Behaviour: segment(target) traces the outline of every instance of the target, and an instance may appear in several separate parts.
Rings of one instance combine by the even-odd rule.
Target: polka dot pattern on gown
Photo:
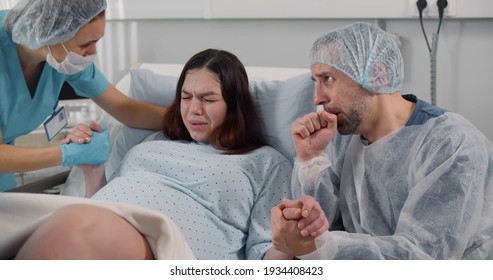
[[[267,146],[245,155],[225,155],[208,145],[170,141],[150,141],[135,146],[125,157],[116,177],[95,195],[93,199],[123,202],[139,205],[166,214],[178,225],[198,259],[231,259],[260,258],[270,246],[270,209],[281,201],[282,197],[290,197],[291,165],[281,154]]]

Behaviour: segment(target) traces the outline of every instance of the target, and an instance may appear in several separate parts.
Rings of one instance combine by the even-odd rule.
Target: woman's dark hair
[[[163,132],[170,140],[194,141],[190,135],[182,119],[180,111],[181,97],[181,92],[186,76],[190,70],[205,69],[216,75],[221,86],[222,96],[226,103],[227,107],[226,115],[223,123],[212,131],[210,136],[209,143],[218,149],[222,150],[227,154],[237,154],[246,153],[263,146],[268,145],[260,131],[260,124],[249,89],[248,78],[246,71],[243,65],[236,56],[229,52],[222,50],[208,49],[195,54],[185,65],[178,80],[174,102],[169,107],[163,119]]]

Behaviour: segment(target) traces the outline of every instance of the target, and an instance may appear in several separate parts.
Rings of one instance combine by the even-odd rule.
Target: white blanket
[[[39,194],[9,193],[0,193],[0,259],[10,259],[15,257],[16,253],[34,230],[52,213],[56,210],[64,206],[72,204],[88,204],[98,206],[109,210],[124,218],[145,236],[153,252],[156,259],[196,259],[184,237],[173,221],[166,216],[154,211],[134,205],[119,203],[100,202],[78,197],[58,196]]]

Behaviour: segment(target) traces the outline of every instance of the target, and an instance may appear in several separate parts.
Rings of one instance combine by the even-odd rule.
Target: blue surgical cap
[[[5,28],[12,34],[12,38],[15,43],[24,45],[32,49],[38,49],[47,45],[52,45],[65,42],[74,36],[79,29],[89,22],[106,9],[106,0],[22,0],[10,10],[5,19]]]
[[[328,65],[347,75],[353,80],[367,90],[373,93],[393,93],[401,90],[404,78],[403,58],[396,40],[392,35],[373,25],[366,23],[356,23],[341,27],[317,39],[313,44],[310,55],[310,61],[311,65],[320,63]]]

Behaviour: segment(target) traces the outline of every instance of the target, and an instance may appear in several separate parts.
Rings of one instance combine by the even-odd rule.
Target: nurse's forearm
[[[61,165],[62,159],[62,154],[59,146],[36,148],[17,147],[12,145],[0,144],[0,173],[26,172]]]
[[[162,122],[164,114],[166,110],[165,108],[152,104],[138,101],[127,96],[122,93],[112,85],[110,84],[105,92],[99,96],[93,99],[96,103],[98,105],[116,119],[127,126],[137,128],[158,130],[162,129]]]
[[[131,127],[147,129],[160,130],[163,128],[163,117],[165,113],[166,109],[162,107],[153,104],[140,102],[139,106],[135,106],[134,109],[133,114],[126,114],[122,120],[122,122]]]

